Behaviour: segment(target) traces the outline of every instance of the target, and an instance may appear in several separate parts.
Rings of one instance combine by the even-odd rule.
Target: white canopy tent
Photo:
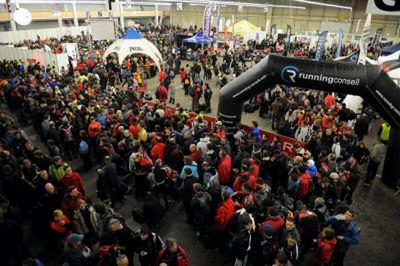
[[[119,64],[122,64],[124,60],[128,55],[133,54],[142,54],[146,55],[152,59],[159,70],[163,64],[163,60],[161,54],[157,48],[151,42],[144,38],[134,29],[130,29],[121,39],[117,40],[112,44],[108,47],[103,56],[105,60],[110,54],[115,53],[118,55]]]

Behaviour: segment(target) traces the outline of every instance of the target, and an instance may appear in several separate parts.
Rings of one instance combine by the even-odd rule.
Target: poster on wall
[[[366,11],[367,14],[373,14],[390,15],[399,16],[400,14],[400,0],[368,0]]]

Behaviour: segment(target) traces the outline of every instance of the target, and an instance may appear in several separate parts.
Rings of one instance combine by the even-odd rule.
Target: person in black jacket
[[[234,254],[235,258],[235,264],[233,265],[238,265],[245,266],[247,263],[248,258],[248,254],[251,249],[251,239],[252,221],[249,215],[243,217],[241,225],[242,225],[240,232],[230,241],[229,245],[231,249],[232,254]]]
[[[193,223],[194,213],[194,211],[191,205],[191,199],[193,198],[194,194],[193,184],[195,184],[197,180],[192,174],[192,170],[189,168],[184,168],[185,177],[182,190],[182,200],[184,205],[187,218],[187,222],[191,224]]]
[[[286,158],[282,153],[282,152],[278,150],[274,150],[276,151],[273,151],[273,157],[270,169],[271,183],[271,185],[273,192],[276,192],[279,186],[287,187],[288,183],[288,175],[287,162]]]
[[[360,118],[358,119],[357,120],[354,126],[354,131],[356,134],[358,138],[358,141],[362,141],[365,135],[367,135],[369,130],[369,122],[366,114],[362,114]]]
[[[134,259],[133,259],[135,251],[135,233],[129,228],[120,221],[120,220],[112,218],[108,223],[109,227],[109,231],[102,235],[102,239],[99,246],[107,245],[111,245],[114,251],[118,251],[123,254],[127,256],[129,261],[129,265],[134,265]],[[109,254],[118,255],[118,252],[111,252]]]
[[[143,225],[135,238],[135,251],[139,256],[139,261],[142,266],[155,266],[156,260],[158,254],[165,245],[160,237],[155,233],[150,231],[149,227],[147,225]]]

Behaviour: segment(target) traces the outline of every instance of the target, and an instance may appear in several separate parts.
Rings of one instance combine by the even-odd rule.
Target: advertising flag
[[[208,37],[210,36],[211,28],[211,23],[212,11],[214,3],[210,3],[205,7],[204,12],[203,30],[203,35]]]
[[[291,26],[289,25],[287,25],[287,30],[286,34],[287,36],[286,43],[287,47],[287,51],[290,51],[290,42],[291,30]]]
[[[318,42],[317,43],[317,47],[316,51],[315,60],[320,61],[322,58],[324,51],[325,47],[325,43],[327,39],[328,31],[323,31],[319,36]]]
[[[359,42],[360,53],[359,57],[358,64],[365,65],[366,61],[366,57],[367,43],[369,40],[370,29],[371,23],[371,14],[368,14],[364,27],[362,34],[362,36]]]
[[[342,44],[343,38],[343,30],[341,29],[339,29],[338,38],[337,48],[335,56],[336,58],[340,57],[341,53]]]
[[[381,36],[383,32],[383,28],[381,28],[377,29],[377,30],[374,37],[373,42],[372,44],[375,45],[377,45],[379,42]]]

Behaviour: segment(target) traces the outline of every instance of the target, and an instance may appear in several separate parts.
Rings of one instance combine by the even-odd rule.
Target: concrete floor
[[[400,195],[393,197],[394,191],[388,188],[377,178],[372,188],[368,189],[359,186],[355,193],[353,207],[357,213],[353,221],[361,227],[361,242],[356,246],[351,247],[346,258],[346,265],[385,266],[399,265],[400,252],[400,226],[399,222],[400,208]],[[192,227],[185,222],[186,218],[181,204],[177,202],[168,212],[157,231],[163,238],[172,237],[176,238],[189,254],[192,266],[200,266],[209,265],[218,266],[229,265],[226,260],[226,255],[206,249],[200,244]],[[58,266],[63,265],[58,257],[51,257],[46,251],[41,248],[40,241],[29,231],[29,226],[24,226],[25,238],[29,244],[33,255],[43,259],[45,265]],[[141,204],[134,200],[133,196],[129,196],[127,201],[116,210],[126,217],[128,226],[135,230],[141,226],[131,219],[131,209]],[[93,201],[97,201],[95,184],[97,176],[96,168],[89,172],[82,174],[87,187],[88,195]],[[184,96],[183,90],[176,93],[177,102],[180,102],[183,107],[189,108],[190,103],[189,96]],[[217,110],[218,90],[215,86],[215,82],[209,82],[213,87],[212,113],[215,117]],[[24,127],[27,133],[44,150],[43,144],[39,143],[38,137],[31,127]],[[252,120],[258,120],[258,114],[244,114],[242,121],[247,124]],[[149,87],[154,91],[156,82],[155,78],[148,81]],[[270,129],[270,125],[265,120],[260,123],[261,128]],[[77,159],[71,163],[77,169],[82,163]],[[0,109],[6,109],[3,104]],[[370,134],[375,137],[375,131]],[[311,265],[306,262],[302,265]]]

